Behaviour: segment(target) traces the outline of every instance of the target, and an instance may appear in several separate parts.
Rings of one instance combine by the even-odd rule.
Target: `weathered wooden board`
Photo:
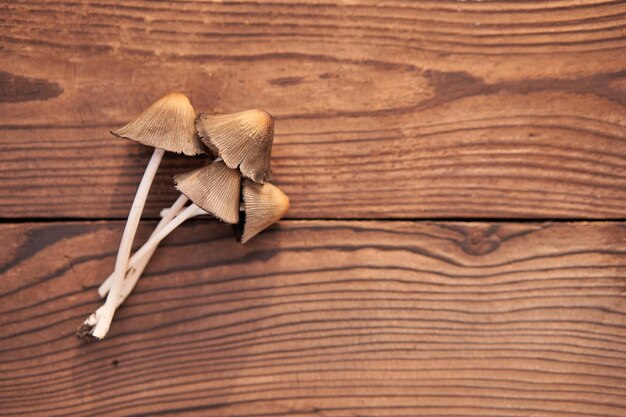
[[[622,1],[532,1],[524,2],[390,1],[222,2],[194,1],[161,2],[100,0],[96,1],[0,1],[0,217],[68,217],[113,218],[125,216],[149,151],[109,136],[107,130],[121,125],[163,94],[174,89],[187,93],[199,111],[228,112],[254,107],[266,108],[278,118],[274,165],[276,182],[293,198],[292,218],[568,217],[577,218],[626,218],[626,3]],[[171,161],[158,180],[147,212],[150,217],[175,196],[168,176],[200,162]]]
[[[227,226],[199,220],[171,236],[116,319],[109,339],[98,344],[82,345],[71,334],[80,321],[98,305],[95,287],[113,267],[113,251],[121,234],[122,222],[44,223],[0,226],[6,251],[0,251],[0,415],[61,416],[183,415],[188,416],[513,416],[622,417],[626,408],[626,225],[615,223],[453,223],[349,221],[286,221],[243,246],[234,243]]]

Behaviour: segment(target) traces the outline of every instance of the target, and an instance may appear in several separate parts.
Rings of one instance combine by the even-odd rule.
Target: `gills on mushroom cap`
[[[250,110],[242,112],[224,115],[209,115],[201,112],[196,121],[196,127],[201,139],[207,147],[224,160],[227,166],[234,169],[239,168],[243,175],[258,183],[262,183],[271,178],[270,167],[271,151],[274,133],[274,121],[270,114],[262,110]]]
[[[223,161],[216,161],[204,167],[185,173],[174,176],[176,187],[180,192],[184,194],[195,204],[207,212],[227,223],[234,224],[239,221],[239,213],[241,181],[241,177],[238,171],[227,167]]]
[[[244,178],[242,190],[244,206],[244,211],[240,216],[240,221],[234,227],[237,238],[241,243],[245,243],[266,228],[276,222],[285,215],[289,208],[290,204],[288,197],[277,187],[270,183],[259,184]]]
[[[170,93],[154,103],[136,118],[125,126],[111,133],[115,136],[135,141],[148,146],[186,155],[194,155],[207,153],[207,149],[200,140],[195,129],[195,112],[187,97],[183,94],[177,93]]]

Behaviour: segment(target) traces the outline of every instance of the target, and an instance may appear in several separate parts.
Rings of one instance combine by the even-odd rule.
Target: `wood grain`
[[[99,344],[80,344],[72,335],[77,324],[98,305],[95,288],[114,265],[113,255],[123,227],[121,221],[0,225],[7,250],[0,252],[0,415],[59,416],[207,416],[465,416],[614,417],[626,415],[626,281],[626,226],[618,223],[477,223],[342,221],[285,221],[243,246],[235,243],[227,226],[198,220],[168,238],[136,290],[116,318],[110,338]],[[151,225],[144,225],[140,235],[145,238]]]
[[[106,131],[120,126],[161,95],[175,89],[188,94],[198,110],[220,113],[261,106],[277,117],[274,163],[275,180],[292,198],[291,218],[412,218],[461,217],[626,218],[626,2],[612,0],[575,2],[560,0],[515,2],[409,1],[305,1],[240,2],[176,1],[0,1],[0,194],[0,216],[7,218],[52,217],[120,218],[126,215],[149,151],[112,137]],[[146,214],[153,216],[175,197],[170,174],[193,168],[202,162],[173,159],[159,177]]]

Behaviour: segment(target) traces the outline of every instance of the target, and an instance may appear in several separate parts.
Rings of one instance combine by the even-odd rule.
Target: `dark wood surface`
[[[95,288],[114,265],[114,250],[121,234],[122,222],[2,225],[0,233],[11,238],[1,263],[6,274],[0,283],[0,415],[83,416],[161,415],[228,416],[625,416],[626,399],[626,314],[625,283],[626,226],[616,223],[458,223],[351,221],[286,221],[244,246],[235,243],[227,226],[199,220],[169,237],[126,305],[119,311],[109,338],[98,344],[81,344],[71,335],[79,322],[99,304]],[[145,239],[151,226],[144,225],[140,234]]]
[[[626,70],[626,2],[614,0],[442,1],[286,1],[0,0],[0,416],[17,416],[432,417],[626,417]],[[223,113],[263,107],[277,118],[273,168],[276,183],[292,198],[288,219],[242,246],[234,242],[228,227],[201,218],[170,235],[112,325],[110,337],[97,344],[78,343],[72,332],[99,303],[95,288],[111,272],[125,217],[151,149],[108,135],[170,90],[186,93],[198,111]],[[168,155],[158,173],[144,216],[152,219],[176,197],[170,176],[200,166],[205,160]],[[143,222],[137,246],[155,224]]]
[[[0,1],[0,76],[1,212],[3,218],[38,217],[124,218],[150,150],[109,136],[108,130],[119,127],[163,94],[176,89],[188,94],[198,111],[229,112],[258,107],[266,109],[277,117],[273,167],[276,181],[292,198],[291,218],[415,218],[453,217],[626,218],[626,132],[626,1],[499,1],[485,2],[439,1],[220,2],[195,1],[163,2],[101,0],[94,2]],[[188,169],[189,161],[174,160],[160,174],[146,213],[151,216],[175,197],[170,174]]]

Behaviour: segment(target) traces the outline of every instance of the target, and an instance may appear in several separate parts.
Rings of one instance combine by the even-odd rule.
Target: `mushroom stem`
[[[194,204],[191,204],[146,242],[135,254],[136,258],[141,258],[151,251],[155,249],[161,241],[181,224],[188,219],[197,216],[207,214],[206,211]]]
[[[128,265],[131,248],[145,203],[156,172],[165,152],[163,149],[155,149],[145,171],[135,196],[122,237],[118,251],[110,290],[102,311],[92,332],[93,336],[99,339],[104,338],[108,332],[116,309],[121,291],[124,278],[128,269]]]
[[[123,288],[121,292],[124,299],[132,290],[154,253],[156,249],[156,246],[143,257],[139,258],[134,254],[129,260],[127,273],[123,283]],[[166,225],[179,213],[189,199],[182,193],[170,208],[163,210],[161,219],[150,237],[151,238]],[[98,287],[98,292],[101,298],[104,298],[109,291],[114,274],[112,274]],[[120,303],[124,301],[123,299]]]

